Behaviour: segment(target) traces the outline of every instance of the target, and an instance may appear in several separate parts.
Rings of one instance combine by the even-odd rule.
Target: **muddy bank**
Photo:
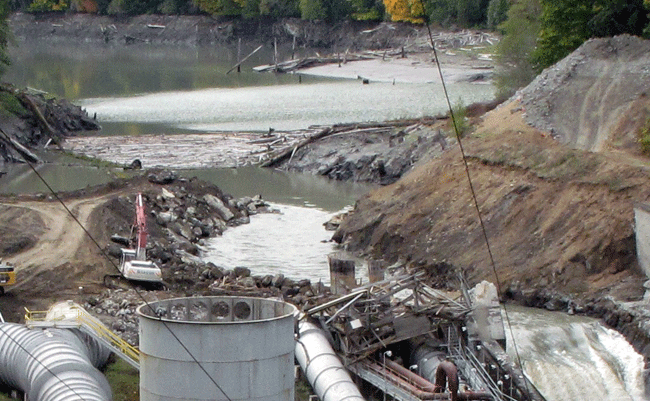
[[[291,44],[295,36],[298,45],[319,48],[338,46],[344,50],[373,49],[403,46],[404,38],[420,36],[422,28],[404,24],[383,24],[356,22],[346,22],[334,25],[293,19],[277,21],[221,20],[206,16],[181,16],[147,15],[128,17],[101,16],[86,14],[62,14],[56,13],[36,14],[14,13],[9,20],[10,26],[19,40],[73,41],[103,43],[129,44],[138,43],[194,45],[232,43],[239,38],[269,43],[275,39]]]
[[[504,299],[546,309],[585,314],[603,319],[606,324],[620,331],[649,361],[647,301],[643,284],[648,280],[637,262],[634,226],[634,203],[650,201],[650,187],[647,180],[650,163],[641,153],[637,138],[639,126],[648,118],[648,81],[636,66],[647,65],[647,42],[636,38],[623,37],[590,41],[565,60],[550,68],[517,96],[495,110],[473,121],[474,129],[463,142],[473,192],[477,195],[475,205],[462,156],[457,152],[447,152],[418,166],[395,184],[379,189],[358,201],[355,209],[341,224],[334,238],[351,251],[391,263],[400,260],[416,266],[449,266],[442,274],[452,274],[455,269],[464,271],[471,283],[482,280],[499,281]],[[600,150],[596,154],[579,149]],[[633,79],[635,84],[619,85]]]
[[[327,48],[339,53],[378,49],[404,48],[408,51],[429,52],[430,48],[426,27],[405,23],[346,21],[335,24],[297,19],[270,20],[266,19],[258,21],[238,19],[234,20],[221,19],[203,15],[191,16],[158,15],[122,16],[101,16],[89,14],[44,13],[40,14],[14,13],[9,17],[9,25],[19,40],[35,40],[122,44],[126,45],[138,43],[192,45],[223,44],[233,43],[240,38],[252,42],[272,44],[275,39],[280,43],[293,44],[294,38],[297,46],[311,48]],[[443,50],[481,43],[491,44],[498,41],[498,36],[477,31],[440,32],[436,31],[434,37],[437,47]]]

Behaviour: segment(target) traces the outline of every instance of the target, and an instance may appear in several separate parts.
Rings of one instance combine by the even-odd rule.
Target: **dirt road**
[[[20,225],[21,229],[27,226],[30,232],[42,233],[32,248],[5,259],[15,265],[21,280],[15,288],[20,289],[28,287],[33,288],[34,284],[32,279],[36,276],[49,272],[57,273],[61,266],[70,264],[75,267],[72,272],[68,271],[64,275],[80,278],[85,277],[89,272],[91,277],[97,277],[98,270],[103,270],[106,264],[100,256],[100,250],[90,238],[89,233],[92,228],[90,222],[90,217],[93,211],[113,195],[106,195],[96,198],[78,199],[62,203],[58,202],[23,202],[19,204],[4,204],[0,206],[3,216],[7,216],[9,221],[23,219]],[[23,216],[29,216],[27,222]],[[92,266],[98,269],[87,269]]]
[[[113,267],[110,260],[102,256],[100,248],[90,239],[89,232],[102,247],[108,243],[108,233],[99,223],[102,206],[110,199],[119,195],[119,191],[106,194],[64,200],[65,208],[60,202],[53,200],[0,200],[0,255],[16,267],[17,277],[17,285],[7,288],[7,293],[0,301],[0,310],[6,319],[15,321],[19,320],[26,307],[32,310],[40,310],[48,307],[52,300],[72,299],[103,291],[102,282],[103,276],[111,271]]]

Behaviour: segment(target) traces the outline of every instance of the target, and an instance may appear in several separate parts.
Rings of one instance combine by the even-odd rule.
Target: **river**
[[[359,81],[290,75],[259,74],[249,70],[252,66],[270,63],[270,50],[259,52],[247,62],[241,73],[224,73],[234,64],[236,49],[232,48],[84,45],[69,47],[22,43],[10,51],[14,63],[3,78],[19,87],[27,86],[70,99],[95,114],[104,128],[100,135],[140,135],[235,130],[302,129],[311,124],[325,124],[435,115],[446,110],[440,87],[433,84],[390,82],[362,85]],[[248,266],[257,274],[280,273],[298,278],[329,281],[326,254],[335,250],[322,223],[351,204],[372,186],[333,182],[321,178],[248,167],[239,169],[178,170],[181,175],[198,176],[218,185],[226,192],[239,196],[261,195],[282,213],[254,216],[249,225],[227,230],[222,237],[211,240],[204,258],[225,267]],[[548,400],[643,400],[642,359],[618,333],[605,328],[593,320],[562,314],[507,308],[517,350],[528,375]],[[56,190],[70,190],[111,180],[117,172],[88,166],[74,159],[58,158],[37,168]],[[9,173],[1,179],[0,193],[42,192],[46,189],[26,166],[4,166]],[[450,84],[451,101],[467,104],[493,97],[490,85]],[[360,263],[359,278],[365,279],[364,267]]]

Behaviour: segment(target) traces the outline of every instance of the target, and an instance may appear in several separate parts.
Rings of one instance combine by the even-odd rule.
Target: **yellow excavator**
[[[5,286],[14,285],[16,282],[16,278],[15,274],[14,267],[5,262],[0,259],[0,295],[3,295],[5,291]]]

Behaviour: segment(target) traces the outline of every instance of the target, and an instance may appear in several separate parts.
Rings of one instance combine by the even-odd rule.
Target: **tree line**
[[[173,14],[207,14],[223,18],[261,19],[300,18],[307,20],[320,20],[332,23],[348,20],[399,21],[418,24],[427,23],[443,28],[474,28],[494,30],[502,33],[503,39],[498,46],[498,57],[503,73],[498,77],[497,84],[504,92],[509,92],[528,83],[540,71],[560,60],[589,38],[612,36],[624,33],[650,38],[650,0],[0,0],[0,74],[9,61],[5,51],[10,34],[6,21],[9,13],[17,11],[32,12],[81,12],[108,15]]]

